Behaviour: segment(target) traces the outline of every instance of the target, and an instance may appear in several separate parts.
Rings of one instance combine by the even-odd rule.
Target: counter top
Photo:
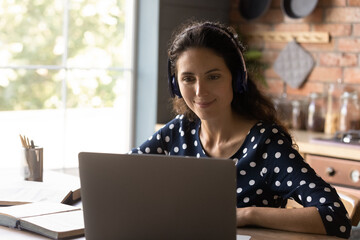
[[[348,159],[353,160],[360,161],[360,146],[341,143],[321,141],[316,139],[321,138],[330,138],[333,136],[328,134],[312,132],[305,131],[291,130],[290,132],[294,138],[295,141],[299,147],[299,152],[303,154],[311,154],[331,157]]]

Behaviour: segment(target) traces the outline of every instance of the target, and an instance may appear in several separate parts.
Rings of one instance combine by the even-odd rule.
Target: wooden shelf
[[[259,39],[269,42],[289,42],[293,40],[300,43],[328,43],[330,40],[330,36],[328,32],[269,32],[271,31],[267,32],[261,31],[263,32],[256,32],[247,34],[248,37],[252,38]]]

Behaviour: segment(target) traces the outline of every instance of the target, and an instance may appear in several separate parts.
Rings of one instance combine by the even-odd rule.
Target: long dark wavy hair
[[[180,55],[189,48],[207,48],[212,50],[223,58],[232,75],[233,86],[240,68],[244,63],[241,62],[243,58],[238,55],[244,52],[244,47],[240,42],[234,29],[223,25],[219,23],[209,22],[191,22],[182,26],[173,34],[168,51],[168,57],[170,65],[170,72],[176,76],[176,63]],[[288,131],[277,117],[275,108],[273,102],[259,90],[255,82],[248,75],[246,83],[246,90],[239,93],[233,89],[233,99],[231,105],[234,111],[240,115],[250,120],[254,120],[278,124],[288,135]],[[173,111],[177,114],[184,114],[190,121],[194,121],[198,119],[195,113],[189,108],[181,97],[176,96],[172,99]]]

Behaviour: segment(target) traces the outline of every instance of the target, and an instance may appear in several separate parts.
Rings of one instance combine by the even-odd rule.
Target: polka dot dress
[[[243,144],[232,157],[237,169],[237,207],[257,206],[262,207],[285,207],[288,199],[293,199],[306,207],[313,206],[317,208],[323,221],[327,234],[345,238],[350,237],[351,225],[347,213],[334,188],[321,179],[292,146],[291,141],[276,125],[266,124],[259,122],[250,130]],[[180,115],[167,124],[152,136],[138,148],[132,149],[131,153],[143,154],[161,154],[203,157],[208,157],[202,148],[198,133],[201,121],[191,122]]]

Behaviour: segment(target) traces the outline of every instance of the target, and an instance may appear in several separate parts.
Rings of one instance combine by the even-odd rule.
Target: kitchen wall
[[[327,43],[301,43],[300,45],[308,51],[313,57],[316,63],[312,71],[309,75],[305,83],[298,89],[287,86],[287,93],[291,96],[306,96],[311,92],[322,92],[327,82],[335,82],[340,79],[351,87],[360,90],[360,0],[319,0],[317,7],[310,15],[302,19],[292,19],[285,16],[281,9],[281,0],[272,0],[271,6],[266,13],[259,18],[251,21],[248,21],[243,18],[238,10],[238,5],[241,0],[230,0],[230,23],[239,28],[241,35],[245,35],[254,31],[282,31],[286,32],[295,31],[314,31],[329,32],[331,40]],[[268,86],[267,92],[271,94],[278,95],[282,93],[283,89],[283,81],[272,68],[273,64],[280,52],[288,43],[257,41],[251,42],[247,42],[248,48],[256,48],[261,50],[263,54],[262,60],[271,66],[264,72]]]

